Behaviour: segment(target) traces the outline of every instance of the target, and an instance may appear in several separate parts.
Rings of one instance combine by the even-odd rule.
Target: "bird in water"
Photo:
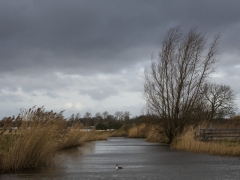
[[[117,170],[120,169],[124,169],[122,167],[117,164],[116,163],[116,168]]]

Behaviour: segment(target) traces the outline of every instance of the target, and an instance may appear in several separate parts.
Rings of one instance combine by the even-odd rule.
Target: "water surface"
[[[25,171],[20,173],[0,176],[3,179],[10,180],[37,179],[41,180],[46,179],[73,180],[81,179],[85,180],[98,179],[115,179],[138,180],[144,179],[173,180],[188,180],[192,179],[197,180],[214,180],[229,179],[236,180],[240,179],[240,162],[239,158],[214,156],[208,155],[184,152],[180,151],[172,150],[167,146],[163,144],[151,143],[146,142],[144,139],[120,138],[110,138],[106,141],[99,141],[88,143],[83,147],[61,152],[58,156],[58,162],[56,167],[46,169]],[[121,170],[115,170],[115,164],[119,164],[124,168]]]

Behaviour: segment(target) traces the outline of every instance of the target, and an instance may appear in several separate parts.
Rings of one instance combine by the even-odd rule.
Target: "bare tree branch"
[[[163,125],[165,129],[165,133],[170,142],[183,131],[184,126],[192,120],[193,116],[197,114],[200,108],[202,109],[202,102],[203,86],[209,76],[214,70],[213,65],[217,62],[215,57],[218,52],[217,44],[218,44],[219,35],[218,34],[208,48],[207,44],[207,40],[202,33],[198,33],[195,29],[191,29],[185,36],[181,31],[180,27],[176,27],[170,29],[163,40],[162,46],[157,59],[152,59],[150,70],[145,70],[144,94],[147,104],[148,111],[157,116],[163,121]]]

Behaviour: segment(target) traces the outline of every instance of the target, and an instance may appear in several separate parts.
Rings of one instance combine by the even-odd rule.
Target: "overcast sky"
[[[0,0],[0,118],[7,116],[18,115],[20,108],[29,108],[35,105],[38,107],[43,106],[48,110],[60,111],[65,110],[64,116],[68,117],[74,113],[79,113],[83,116],[88,111],[92,113],[108,111],[111,115],[118,111],[130,111],[132,116],[140,115],[145,102],[142,96],[143,86],[144,68],[149,66],[152,54],[160,51],[162,40],[168,29],[180,25],[185,33],[192,27],[198,27],[199,31],[204,32],[210,41],[216,33],[221,32],[219,63],[211,81],[230,85],[238,95],[237,103],[240,104],[240,0],[234,0]]]

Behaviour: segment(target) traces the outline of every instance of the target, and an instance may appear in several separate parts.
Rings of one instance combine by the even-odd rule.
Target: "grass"
[[[240,156],[240,142],[236,141],[229,140],[215,141],[207,141],[195,140],[194,136],[197,129],[192,127],[189,127],[181,137],[175,139],[172,144],[171,146],[175,149],[187,151],[201,153],[205,153],[214,155],[227,156]]]

